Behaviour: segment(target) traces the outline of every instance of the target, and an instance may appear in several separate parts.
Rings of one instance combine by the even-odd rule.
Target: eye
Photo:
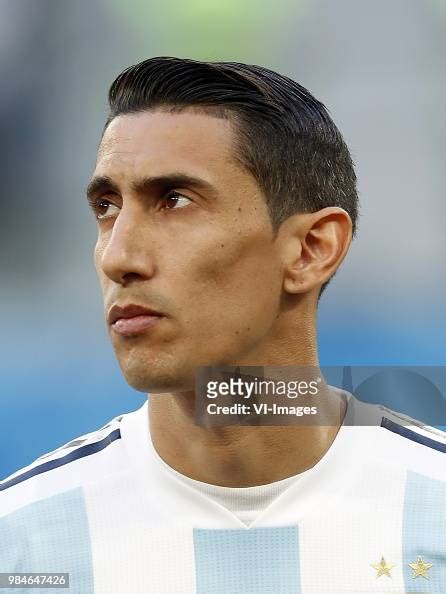
[[[185,196],[178,192],[172,191],[165,196],[164,201],[166,206],[166,210],[173,210],[187,206],[192,200],[186,196]]]
[[[96,199],[91,202],[91,206],[95,215],[96,219],[100,220],[109,218],[113,216],[120,209],[111,202],[103,198]]]

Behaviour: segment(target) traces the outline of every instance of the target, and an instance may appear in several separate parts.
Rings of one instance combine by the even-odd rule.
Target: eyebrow
[[[182,172],[175,172],[170,174],[148,177],[143,177],[132,182],[131,186],[133,191],[140,193],[147,192],[156,188],[164,190],[174,187],[191,186],[205,191],[213,197],[217,194],[215,187],[211,184],[203,179],[186,174]],[[93,198],[101,192],[109,191],[118,192],[118,186],[109,176],[95,176],[88,184],[86,190],[86,194],[89,199]]]

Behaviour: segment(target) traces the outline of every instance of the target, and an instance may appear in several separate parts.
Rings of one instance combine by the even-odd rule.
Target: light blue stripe
[[[196,594],[300,594],[299,552],[298,547],[298,526],[286,526],[284,527],[225,530],[194,529],[194,542],[196,573]]]
[[[70,589],[52,588],[31,589],[27,587],[16,592],[32,594],[40,593],[57,594],[93,594],[93,569],[89,530],[84,498],[82,489],[78,488],[30,504],[0,519],[0,572],[58,572],[70,574]]]
[[[432,594],[444,594],[446,590],[446,482],[433,479],[417,473],[409,471],[407,475],[404,504],[403,527],[403,569],[406,592],[428,592]],[[413,579],[413,570],[409,567],[409,563],[416,563],[419,555],[425,563],[432,563],[432,567],[427,572],[429,579],[420,576]]]

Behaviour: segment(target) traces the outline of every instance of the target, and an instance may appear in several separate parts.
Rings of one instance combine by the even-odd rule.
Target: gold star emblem
[[[387,575],[388,577],[392,577],[390,574],[390,570],[395,566],[392,564],[388,564],[385,560],[383,556],[382,555],[380,562],[376,564],[372,564],[371,566],[377,571],[377,575],[376,576],[377,578],[383,575]]]
[[[427,574],[428,570],[432,567],[432,563],[423,562],[422,557],[418,556],[417,561],[416,563],[410,563],[409,565],[414,571],[412,578],[416,578],[420,576],[425,577],[423,578],[429,579],[429,575]]]

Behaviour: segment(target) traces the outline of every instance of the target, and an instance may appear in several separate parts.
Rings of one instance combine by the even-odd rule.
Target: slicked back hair
[[[330,206],[342,207],[350,215],[355,236],[358,213],[358,200],[354,167],[347,145],[324,105],[312,96],[309,91],[290,78],[263,67],[234,62],[206,62],[170,57],[155,57],[129,67],[120,74],[111,85],[108,96],[110,111],[103,131],[116,116],[149,110],[162,109],[176,112],[190,107],[218,117],[230,118],[234,123],[236,132],[234,156],[253,176],[264,194],[275,234],[281,223],[292,214],[314,212]],[[319,297],[327,285],[328,281],[322,285]]]

